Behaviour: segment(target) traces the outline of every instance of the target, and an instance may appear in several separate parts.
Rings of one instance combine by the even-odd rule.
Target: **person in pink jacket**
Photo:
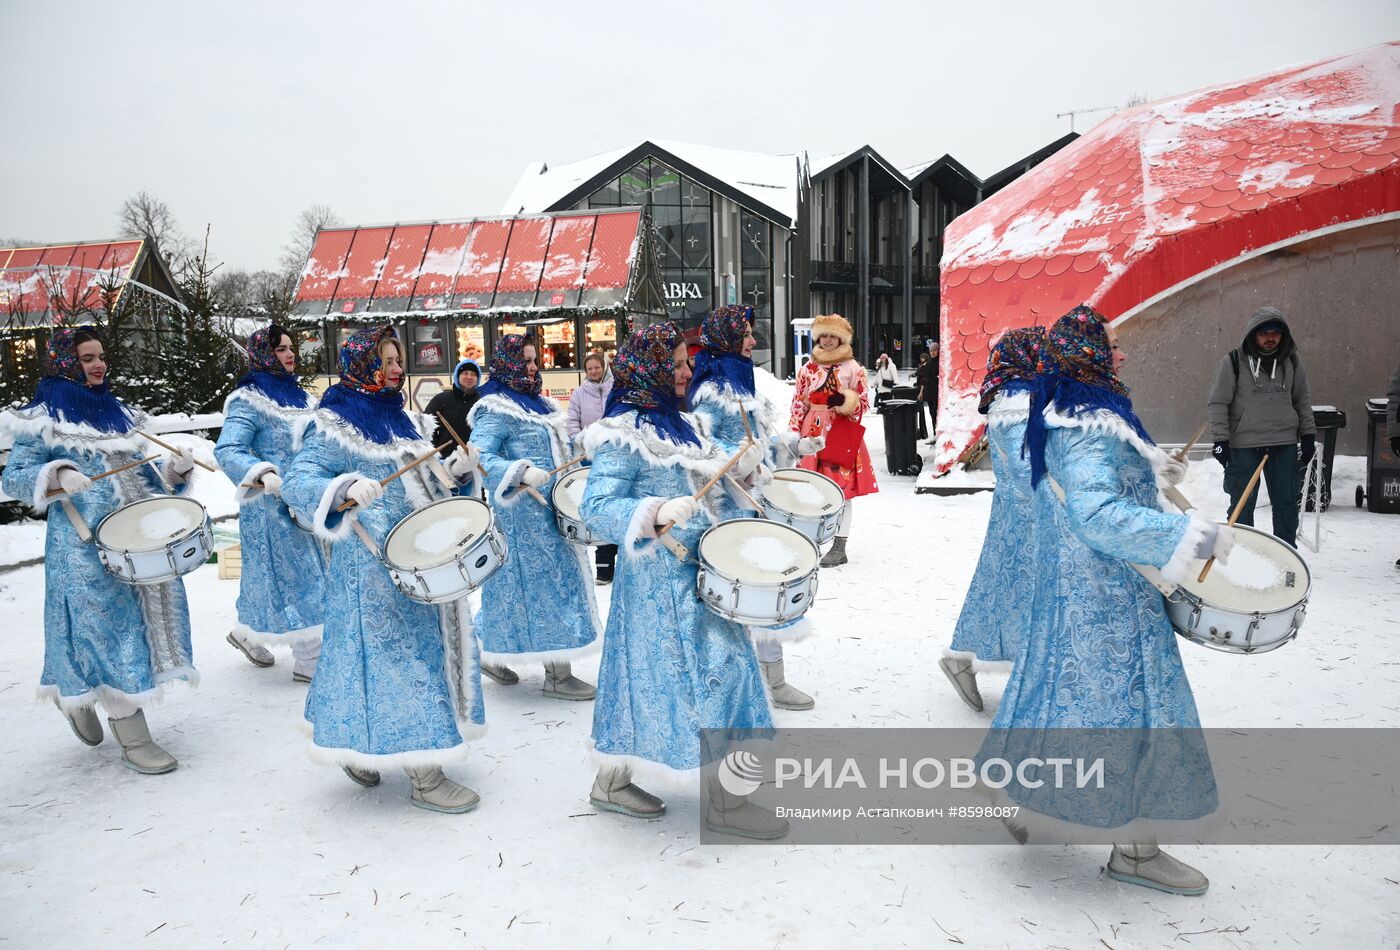
[[[570,396],[567,414],[567,426],[570,439],[577,440],[582,430],[602,418],[608,397],[612,391],[613,378],[608,369],[605,355],[595,351],[588,354],[584,362],[585,378]],[[596,549],[597,583],[602,586],[612,582],[617,550],[617,545],[598,545]]]

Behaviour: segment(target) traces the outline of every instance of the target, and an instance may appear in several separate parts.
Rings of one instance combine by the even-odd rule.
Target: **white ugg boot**
[[[976,674],[972,667],[972,662],[965,657],[950,656],[940,659],[940,666],[962,700],[975,711],[983,711],[984,705],[976,680]]]
[[[261,668],[272,667],[275,662],[275,657],[269,650],[264,647],[251,642],[235,630],[228,634],[226,641],[245,656],[251,663]]]
[[[601,768],[595,779],[590,795],[590,801],[596,808],[642,819],[652,819],[660,817],[665,811],[665,805],[662,800],[631,783],[630,770],[625,767]]]
[[[1153,840],[1146,843],[1114,845],[1107,867],[1107,875],[1115,880],[1156,889],[1168,893],[1186,896],[1196,896],[1205,893],[1210,883],[1204,874],[1163,852]]]
[[[788,833],[789,825],[785,819],[778,818],[774,813],[750,802],[747,796],[734,795],[726,791],[717,778],[711,778],[708,787],[708,804],[706,814],[706,826],[710,831],[762,840],[769,840],[783,837]]]
[[[163,774],[177,769],[178,761],[152,740],[143,711],[138,709],[134,714],[121,719],[109,718],[108,721],[114,736],[123,748],[123,765],[142,774]]]
[[[517,673],[503,664],[489,663],[483,661],[480,665],[481,673],[497,683],[503,685],[515,685],[520,681]]]
[[[77,738],[88,746],[96,746],[102,743],[104,739],[104,732],[99,718],[94,708],[89,706],[66,709],[62,709],[55,698],[55,704],[64,715]]]
[[[346,764],[341,767],[345,773],[352,781],[361,786],[368,788],[377,786],[381,779],[380,773],[374,770],[353,765]]]
[[[432,766],[424,768],[411,768],[405,769],[411,780],[412,785],[411,802],[414,806],[442,813],[457,814],[472,810],[479,802],[479,796],[473,790],[447,779],[440,767]]]
[[[816,702],[811,696],[787,683],[785,679],[784,661],[780,659],[772,662],[760,661],[760,665],[771,695],[773,704],[782,709],[799,711],[812,709]]]
[[[545,662],[545,676],[544,695],[563,700],[584,701],[593,700],[597,694],[594,686],[572,675],[570,662]]]

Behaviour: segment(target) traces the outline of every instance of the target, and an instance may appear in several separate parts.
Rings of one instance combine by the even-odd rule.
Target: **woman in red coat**
[[[866,371],[853,357],[851,347],[852,327],[839,313],[814,317],[811,331],[816,343],[810,360],[798,372],[789,428],[801,437],[820,436],[827,438],[827,446],[816,455],[804,458],[800,464],[832,479],[841,487],[848,502],[832,548],[821,561],[823,567],[847,564],[846,545],[852,518],[850,499],[879,491],[874,472],[861,432],[853,460],[839,459],[842,436],[832,434],[833,423],[841,430],[849,424],[859,425],[867,407]]]

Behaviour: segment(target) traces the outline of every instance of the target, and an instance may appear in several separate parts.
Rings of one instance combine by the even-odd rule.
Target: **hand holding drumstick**
[[[375,494],[371,488],[364,496],[367,504],[382,495],[382,488],[434,456],[443,449],[453,445],[450,441],[441,444],[406,464],[390,475],[378,481],[381,491]],[[337,512],[344,512],[360,503],[353,497],[337,507]],[[351,487],[351,491],[355,491],[356,482]],[[370,482],[367,479],[361,481]]]
[[[1227,527],[1233,527],[1239,518],[1246,503],[1255,491],[1269,456],[1265,454],[1252,476],[1240,498],[1227,523]],[[1204,583],[1217,558],[1213,554],[1206,562],[1198,578],[1198,583]]]

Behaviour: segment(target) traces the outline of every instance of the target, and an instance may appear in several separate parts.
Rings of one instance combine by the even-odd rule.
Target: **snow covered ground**
[[[120,767],[112,739],[93,750],[78,743],[56,710],[31,703],[42,655],[42,567],[0,573],[0,885],[0,939],[6,947],[405,946],[713,946],[1224,947],[1395,947],[1400,940],[1400,848],[1176,848],[1213,879],[1203,899],[1178,898],[1111,882],[1101,873],[1107,849],[1071,847],[700,847],[696,797],[673,793],[665,819],[650,824],[592,810],[586,800],[592,773],[584,757],[592,705],[545,700],[540,668],[524,667],[518,687],[486,686],[490,731],[456,776],[482,793],[482,806],[466,816],[437,816],[408,806],[407,778],[389,774],[378,789],[365,790],[307,759],[299,726],[304,688],[293,685],[286,653],[271,670],[256,670],[222,641],[233,622],[237,586],[206,566],[189,578],[201,688],[177,691],[149,716],[155,735],[182,763],[170,776],[142,777]],[[818,697],[814,712],[778,714],[779,724],[825,726],[977,726],[990,720],[963,707],[937,669],[978,554],[991,497],[915,495],[913,479],[887,476],[880,467],[882,492],[857,502],[850,565],[824,574],[815,637],[788,649],[789,678]],[[1277,652],[1248,659],[1182,646],[1207,726],[1400,726],[1400,620],[1395,611],[1399,521],[1351,507],[1360,460],[1340,460],[1321,553],[1310,557],[1315,584],[1308,624],[1298,640]],[[1195,464],[1186,494],[1223,509],[1218,465]],[[201,471],[199,492],[212,507],[227,503],[217,482]],[[879,467],[884,443],[873,416],[868,443]],[[1002,684],[992,677],[982,690],[992,707]],[[596,660],[577,664],[585,678],[596,671]]]

